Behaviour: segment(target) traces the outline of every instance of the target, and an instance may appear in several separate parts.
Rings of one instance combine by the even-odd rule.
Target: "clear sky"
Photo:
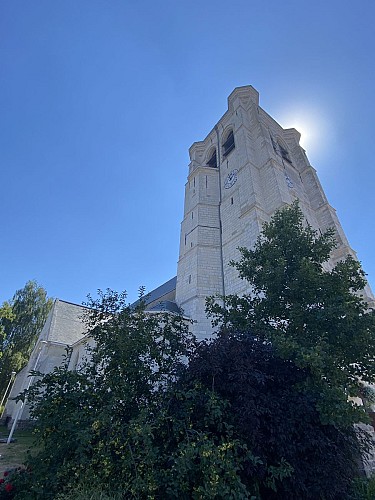
[[[336,210],[352,247],[356,250],[374,290],[375,286],[374,235],[375,185],[374,143],[375,91],[375,2],[371,0],[293,0],[200,0],[3,0],[0,4],[0,176],[1,197],[0,302],[9,298],[30,279],[36,279],[51,296],[78,303],[99,288],[126,289],[133,301],[141,284],[149,291],[175,275],[190,144],[203,139],[227,109],[227,97],[236,86],[251,84],[260,92],[260,105],[285,127],[299,127],[310,162],[315,167],[330,202]]]

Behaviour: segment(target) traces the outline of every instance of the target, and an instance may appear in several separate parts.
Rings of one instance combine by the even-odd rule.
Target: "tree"
[[[12,322],[14,318],[14,314],[13,316],[11,305],[7,302],[4,302],[0,307],[0,342],[3,342],[4,339],[6,334],[5,329],[3,325],[3,322]],[[2,351],[0,351],[0,360],[2,356]]]
[[[71,493],[81,488],[89,498],[93,490],[108,493],[120,493],[126,498],[233,499],[251,498],[259,489],[257,478],[247,478],[246,485],[240,474],[244,467],[255,467],[259,460],[239,438],[232,423],[233,419],[228,402],[212,390],[199,383],[183,383],[184,373],[188,370],[187,359],[191,358],[197,347],[195,339],[189,332],[186,320],[180,315],[165,313],[147,313],[141,300],[135,309],[126,304],[125,295],[109,291],[95,300],[89,300],[86,322],[95,346],[89,348],[87,361],[74,372],[67,370],[68,363],[41,377],[27,392],[32,417],[36,419],[38,449],[29,460],[32,469],[16,478],[15,482],[19,497],[44,499],[55,498],[57,493]],[[290,471],[284,464],[276,464],[269,471],[265,464],[262,482],[274,483]]]
[[[213,391],[217,399],[227,403],[226,425],[231,425],[233,437],[252,453],[256,460],[243,460],[237,474],[247,490],[252,492],[258,498],[270,500],[313,500],[320,498],[327,500],[351,498],[351,484],[358,475],[358,466],[360,459],[359,444],[353,427],[342,428],[322,423],[317,409],[318,395],[300,390],[300,386],[306,382],[307,370],[297,367],[295,363],[277,356],[271,343],[263,341],[250,333],[230,331],[220,332],[214,341],[201,343],[194,355],[185,374],[180,381],[180,388],[187,393],[190,387],[201,387],[200,391]],[[193,402],[198,408],[199,397]],[[204,412],[200,417],[204,421]]]
[[[0,330],[3,334],[0,346],[1,359],[0,362],[0,393],[4,392],[12,371],[17,372],[25,366],[30,356],[31,352],[43,326],[52,305],[53,299],[47,298],[47,294],[44,288],[40,286],[34,281],[28,281],[23,289],[16,291],[11,301],[3,303],[0,310]]]
[[[94,344],[92,348],[88,347],[87,360],[74,372],[67,370],[67,363],[39,379],[28,391],[28,400],[32,417],[36,420],[36,428],[40,450],[32,459],[32,472],[25,477],[31,498],[54,498],[57,493],[67,489],[76,487],[78,482],[89,478],[93,487],[128,491],[130,497],[132,491],[147,491],[151,494],[155,485],[154,470],[155,451],[152,446],[152,431],[156,417],[161,411],[161,403],[168,384],[178,376],[179,371],[184,369],[184,361],[195,343],[182,316],[165,313],[145,313],[143,300],[134,308],[126,303],[126,294],[109,291],[105,293],[99,292],[99,299],[89,299],[87,312],[84,319]]]
[[[262,341],[271,343],[277,355],[292,362],[306,373],[305,380],[300,382],[300,390],[320,395],[316,402],[322,422],[345,427],[362,420],[366,420],[365,410],[347,400],[349,396],[360,396],[364,382],[375,383],[375,313],[361,297],[361,292],[366,282],[359,263],[350,256],[333,267],[329,267],[329,256],[335,245],[333,229],[319,235],[305,220],[297,202],[277,212],[269,223],[265,224],[262,232],[253,249],[240,248],[242,256],[239,262],[230,263],[237,268],[241,277],[249,282],[253,292],[243,297],[225,296],[223,307],[214,298],[208,299],[208,310],[214,322],[223,332],[227,329],[238,332],[252,332]]]
[[[332,231],[319,235],[305,222],[297,204],[276,213],[251,251],[243,248],[240,262],[232,263],[252,286],[252,293],[244,297],[226,296],[219,304],[215,297],[207,300],[208,311],[218,329],[218,339],[197,345],[182,316],[165,313],[146,313],[142,300],[135,309],[125,304],[125,295],[109,291],[88,304],[87,324],[95,343],[86,362],[75,372],[69,372],[66,365],[39,379],[28,392],[32,415],[36,419],[41,447],[31,461],[32,470],[23,476],[26,483],[18,485],[21,499],[26,490],[30,498],[49,499],[59,492],[73,493],[78,484],[89,496],[87,486],[106,492],[120,492],[125,498],[234,499],[327,499],[350,498],[349,485],[356,473],[359,447],[352,423],[365,419],[365,411],[347,400],[349,396],[360,394],[363,382],[374,382],[374,314],[359,295],[365,278],[358,263],[349,257],[329,270],[327,264],[334,242]]]

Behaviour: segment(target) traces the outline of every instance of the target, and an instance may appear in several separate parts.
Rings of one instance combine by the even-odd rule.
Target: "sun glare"
[[[280,122],[284,128],[294,128],[301,134],[300,145],[306,150],[307,154],[317,154],[322,153],[327,143],[329,127],[328,126],[328,121],[325,116],[316,109],[300,108],[299,109],[295,108],[286,110],[280,113]]]

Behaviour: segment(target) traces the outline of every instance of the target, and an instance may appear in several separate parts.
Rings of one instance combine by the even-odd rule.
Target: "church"
[[[183,220],[181,224],[179,257],[176,276],[149,293],[147,309],[155,311],[162,310],[174,313],[182,310],[186,317],[195,321],[190,327],[199,340],[209,337],[213,332],[211,324],[205,313],[205,297],[214,295],[241,294],[250,292],[247,282],[239,278],[235,269],[227,264],[232,260],[239,260],[238,247],[252,247],[261,231],[263,223],[269,221],[275,211],[297,199],[306,219],[313,228],[323,232],[329,228],[334,228],[337,246],[332,255],[330,265],[334,265],[349,254],[357,258],[344,233],[334,209],[330,206],[315,171],[299,143],[300,135],[296,129],[284,129],[265,111],[259,106],[259,93],[251,86],[237,87],[228,97],[228,108],[206,137],[189,148],[190,161],[185,189]],[[28,375],[31,369],[47,373],[62,362],[66,346],[73,347],[69,368],[74,369],[84,354],[86,338],[82,319],[83,307],[58,299],[54,303],[28,364],[16,377],[5,411],[8,422],[26,423],[28,419],[27,405],[16,404],[11,399],[33,382]],[[365,298],[372,303],[374,297],[368,285],[364,291]]]

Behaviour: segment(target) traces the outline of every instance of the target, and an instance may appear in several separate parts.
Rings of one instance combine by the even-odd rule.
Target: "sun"
[[[291,119],[287,122],[291,124],[287,128],[295,128],[301,135],[300,144],[305,150],[309,150],[313,146],[315,133],[312,125],[300,120],[296,119]]]
[[[311,114],[307,113],[303,113],[291,113],[283,118],[283,124],[288,128],[295,128],[301,135],[300,144],[305,150],[310,152],[314,150],[318,147],[319,127],[317,121],[312,118]]]
[[[305,149],[308,154],[318,154],[323,152],[328,141],[329,129],[328,120],[324,113],[320,112],[318,109],[302,105],[298,107],[289,108],[280,112],[280,122],[284,128],[294,128],[301,134],[300,145]]]

